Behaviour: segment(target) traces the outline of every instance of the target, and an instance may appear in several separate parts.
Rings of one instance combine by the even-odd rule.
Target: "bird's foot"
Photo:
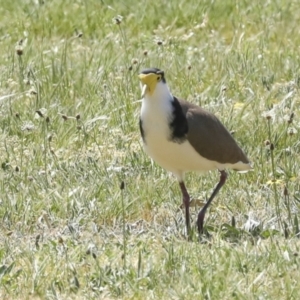
[[[208,238],[210,237],[210,235],[207,230],[204,226],[203,224],[204,224],[205,211],[202,210],[204,209],[201,209],[198,215],[197,224],[199,235],[200,236],[204,236]]]
[[[202,210],[201,210],[198,215],[197,222],[198,231],[200,235],[204,233],[204,225],[203,227],[204,222],[205,212]]]

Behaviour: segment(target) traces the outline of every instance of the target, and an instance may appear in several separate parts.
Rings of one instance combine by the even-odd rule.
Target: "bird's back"
[[[236,170],[246,170],[251,168],[247,157],[243,151],[232,136],[216,116],[198,106],[181,99],[178,100],[187,119],[188,123],[188,140],[195,150],[202,156],[210,160],[216,161],[221,164],[235,164],[241,161],[240,167],[237,166]]]

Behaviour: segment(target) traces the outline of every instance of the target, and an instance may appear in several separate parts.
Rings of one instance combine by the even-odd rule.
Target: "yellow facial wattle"
[[[151,74],[139,74],[138,76],[143,85],[142,94],[142,98],[145,94],[149,93],[151,95],[152,95],[156,87],[157,82],[160,80],[161,76],[153,73],[149,73]]]

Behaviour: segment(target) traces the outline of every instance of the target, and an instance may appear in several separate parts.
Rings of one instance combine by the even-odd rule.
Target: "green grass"
[[[299,96],[300,74],[299,45],[300,2],[296,0],[255,1],[140,1],[2,0],[0,8],[0,219],[0,299],[300,299],[299,219],[300,197],[299,187],[300,147]],[[177,181],[149,159],[142,149],[138,125],[140,90],[137,74],[142,68],[155,66],[164,69],[170,87],[175,95],[186,98],[215,113],[235,136],[254,164],[254,170],[246,174],[230,173],[230,177],[208,212],[205,224],[212,238],[200,244],[195,233],[194,241],[188,242],[185,236],[184,214],[180,211],[181,197]],[[186,184],[193,198],[206,200],[219,179],[216,171],[203,175],[187,173]],[[193,210],[193,227],[198,210]]]

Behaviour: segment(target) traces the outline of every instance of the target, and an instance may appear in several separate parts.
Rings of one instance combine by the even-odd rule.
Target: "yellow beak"
[[[139,74],[138,76],[140,80],[143,85],[142,92],[142,97],[144,97],[148,92],[151,96],[152,95],[156,87],[157,81],[157,75],[153,73],[149,73],[151,74]]]

